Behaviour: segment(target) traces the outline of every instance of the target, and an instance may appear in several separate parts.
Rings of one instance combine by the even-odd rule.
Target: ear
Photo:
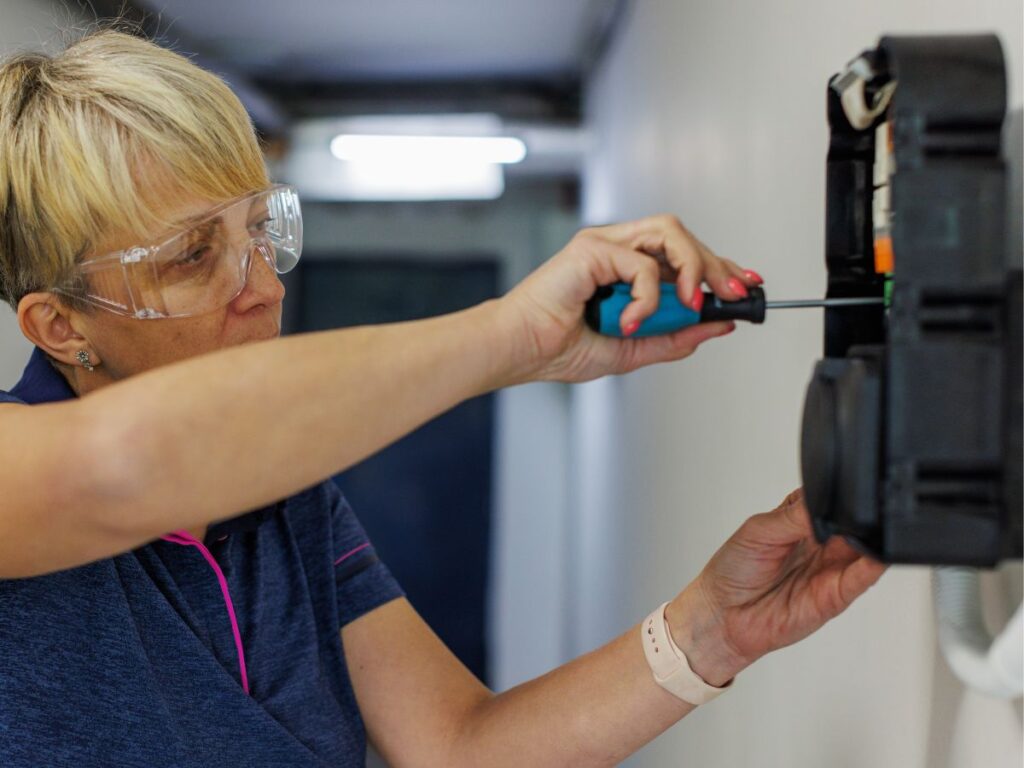
[[[74,367],[80,364],[75,356],[82,350],[88,351],[92,365],[99,365],[98,353],[89,345],[88,340],[76,331],[71,322],[72,311],[56,298],[51,292],[35,292],[24,296],[19,302],[17,310],[18,322],[24,336],[58,362]]]

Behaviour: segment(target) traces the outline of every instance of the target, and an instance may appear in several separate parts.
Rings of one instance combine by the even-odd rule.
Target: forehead
[[[168,194],[163,201],[154,201],[152,206],[157,215],[152,223],[143,231],[138,228],[126,229],[111,233],[89,252],[92,257],[123,250],[137,245],[156,244],[211,219],[219,219],[230,225],[236,223],[244,225],[246,218],[261,199],[258,195],[254,196],[245,195],[227,200],[218,200],[177,190]]]
[[[200,220],[231,201],[250,194],[266,181],[258,183],[256,187],[240,187],[237,179],[229,181],[227,172],[200,176],[182,175],[173,165],[162,158],[143,152],[133,165],[133,184],[149,214],[142,226],[130,227],[137,240],[146,237],[152,239],[174,229],[180,229]]]
[[[197,197],[191,200],[184,200],[174,208],[169,208],[166,215],[170,230],[175,231],[195,225],[212,218],[223,219],[229,219],[233,217],[241,218],[247,215],[253,208],[260,207],[264,200],[258,192],[252,192],[224,201],[215,201]]]

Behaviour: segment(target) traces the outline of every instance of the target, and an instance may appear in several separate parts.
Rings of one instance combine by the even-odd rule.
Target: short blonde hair
[[[109,29],[88,34],[57,55],[19,54],[0,64],[0,297],[14,307],[28,293],[63,285],[72,275],[76,261],[113,236],[143,237],[168,224],[160,215],[176,195],[222,201],[267,185],[267,172],[251,121],[241,103],[222,80],[179,55],[136,36]]]

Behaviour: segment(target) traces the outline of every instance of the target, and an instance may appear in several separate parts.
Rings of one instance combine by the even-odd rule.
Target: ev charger
[[[838,534],[883,562],[990,567],[1022,555],[1022,290],[1019,248],[1019,238],[1007,238],[1012,218],[1021,216],[1020,206],[1008,212],[1008,173],[1000,142],[1006,113],[1006,75],[1001,45],[994,35],[886,37],[829,80],[827,110],[831,133],[827,160],[826,249],[829,297],[885,297],[885,304],[825,311],[824,357],[816,366],[805,400],[801,446],[801,462],[807,505],[819,540]]]

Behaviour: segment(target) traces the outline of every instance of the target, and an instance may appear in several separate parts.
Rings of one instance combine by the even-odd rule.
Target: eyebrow
[[[207,210],[174,222],[172,223],[170,228],[177,228],[194,225],[212,216],[209,210]],[[222,217],[218,214],[214,214],[213,218],[217,219]]]
[[[212,209],[218,213],[212,214],[210,210],[204,211],[171,223],[171,228],[178,228],[192,225],[204,220],[212,215],[217,220],[222,220],[222,210],[220,205]],[[262,203],[264,208],[269,208],[264,201],[254,199],[250,205],[249,212],[251,213],[258,204]]]
[[[200,215],[183,220],[181,224],[176,225],[173,229],[168,230],[171,239],[175,239],[183,237],[187,239],[198,237],[206,237],[224,223],[223,216],[216,215],[208,219]],[[182,226],[183,223],[185,231],[174,233],[174,230]]]

